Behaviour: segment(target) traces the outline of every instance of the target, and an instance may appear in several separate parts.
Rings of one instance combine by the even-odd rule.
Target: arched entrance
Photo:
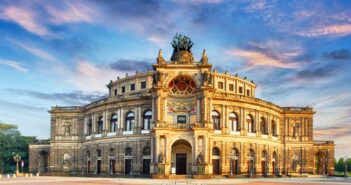
[[[262,175],[265,175],[266,176],[268,172],[268,154],[266,150],[263,150],[262,152],[261,161]]]
[[[315,160],[315,173],[319,175],[325,175],[327,170],[326,156],[325,153],[321,152],[317,152],[319,153],[316,153],[314,158]]]
[[[143,150],[143,154],[142,158],[143,162],[143,171],[142,169],[143,174],[150,174],[150,168],[151,160],[151,156],[150,158],[151,152],[150,147],[145,147]]]
[[[250,149],[248,155],[248,169],[247,171],[249,176],[254,175],[256,172],[256,158],[255,151],[252,149]]]
[[[38,172],[41,173],[47,173],[48,171],[48,152],[46,151],[42,151],[40,152],[39,153],[38,168]]]
[[[129,174],[128,175],[132,174],[132,149],[128,147],[125,150],[124,162],[125,162],[124,166],[124,170],[125,174]]]
[[[97,155],[96,168],[96,174],[100,174],[101,173],[101,169],[102,161],[101,163],[102,158],[100,157],[102,157],[101,150],[98,149],[97,151]]]
[[[212,149],[212,157],[213,173],[215,175],[219,175],[220,173],[220,152],[218,148],[216,147]]]
[[[239,174],[239,150],[237,148],[233,148],[232,150],[231,157],[231,161],[230,166],[231,164],[230,168],[231,166],[230,171],[231,169],[231,175],[235,175]]]
[[[114,150],[115,149],[111,148],[109,150],[109,157],[108,155],[109,161],[109,174],[114,174],[115,172],[115,160],[114,155],[115,157]]]
[[[272,164],[273,174],[278,175],[278,164],[277,166],[278,162],[278,159],[276,151],[273,152],[272,160]]]
[[[172,173],[174,173],[174,172],[178,175],[183,175],[187,174],[191,172],[192,158],[192,148],[191,144],[187,141],[183,139],[181,139],[176,141],[175,141],[172,146],[171,158],[172,160]]]

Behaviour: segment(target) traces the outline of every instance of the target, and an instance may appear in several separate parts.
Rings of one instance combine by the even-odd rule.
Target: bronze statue
[[[191,52],[191,49],[193,45],[193,43],[190,38],[184,35],[180,34],[177,33],[173,39],[172,43],[171,43],[174,50],[174,52],[183,51],[187,51]]]

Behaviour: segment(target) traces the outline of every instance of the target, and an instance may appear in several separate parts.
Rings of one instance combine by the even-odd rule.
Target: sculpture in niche
[[[71,126],[68,124],[67,123],[64,127],[64,134],[65,136],[69,136],[71,133]]]
[[[162,151],[159,155],[159,163],[164,163],[165,161],[165,157]]]
[[[198,156],[198,163],[200,164],[204,164],[204,156],[202,152],[200,152]]]

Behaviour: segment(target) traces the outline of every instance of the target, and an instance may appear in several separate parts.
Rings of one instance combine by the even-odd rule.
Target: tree
[[[19,130],[17,125],[10,124],[6,123],[0,121],[0,173],[4,173],[14,172],[16,168],[16,163],[13,159],[13,156],[16,154],[20,155],[23,161],[24,159],[26,165],[27,163],[28,165],[29,157],[29,152],[28,145],[37,139],[34,137],[22,136]]]
[[[335,167],[335,171],[342,172],[344,171],[345,165],[344,167],[345,163],[344,158],[342,157],[340,158],[339,158],[338,162],[337,162]]]

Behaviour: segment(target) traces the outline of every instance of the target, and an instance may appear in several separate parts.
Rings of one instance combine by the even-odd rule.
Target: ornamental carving
[[[169,85],[168,84],[170,94],[177,95],[190,95],[195,93],[196,91],[196,83],[190,78],[186,76],[179,76],[170,82]]]

